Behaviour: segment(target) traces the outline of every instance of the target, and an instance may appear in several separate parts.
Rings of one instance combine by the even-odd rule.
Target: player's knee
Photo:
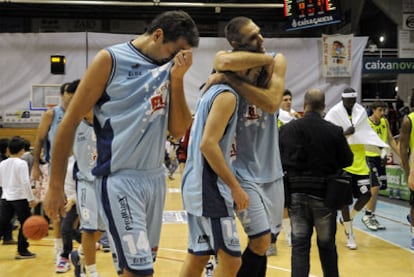
[[[251,251],[260,256],[265,255],[266,252],[271,242],[271,237],[270,233],[269,233],[253,239],[250,239],[248,247],[249,247]]]

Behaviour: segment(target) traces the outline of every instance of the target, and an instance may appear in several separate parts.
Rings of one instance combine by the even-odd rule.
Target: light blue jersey
[[[92,125],[83,119],[77,128],[74,141],[73,149],[78,171],[77,174],[77,180],[84,180],[92,182],[96,179],[92,174],[92,170],[95,165],[97,155],[96,148],[96,137]]]
[[[182,187],[183,201],[186,211],[196,216],[215,217],[225,217],[233,215],[234,202],[229,188],[217,175],[211,168],[205,159],[199,148],[204,131],[205,125],[212,105],[216,97],[221,93],[228,91],[234,94],[238,98],[237,94],[229,85],[218,84],[211,87],[207,91],[199,100],[197,106],[194,121],[191,128],[188,149],[188,156],[183,176]],[[228,165],[230,165],[230,153],[237,121],[237,105],[234,113],[230,119],[224,134],[219,144]]]
[[[130,41],[107,48],[112,57],[113,64],[110,78],[103,94],[95,106],[94,113],[95,118],[94,125],[97,141],[97,147],[98,155],[97,164],[93,171],[93,175],[104,176],[124,169],[141,170],[149,170],[161,168],[164,157],[164,147],[167,129],[170,91],[170,82],[169,78],[172,61],[161,66],[154,61],[145,56],[133,46]]]
[[[282,177],[283,173],[280,157],[279,148],[279,140],[277,118],[277,113],[270,114],[252,105],[245,99],[241,97],[238,112],[238,119],[236,135],[236,156],[232,165],[235,170],[237,175],[241,180],[250,181],[256,183],[266,183],[274,181]]]
[[[52,146],[57,130],[58,127],[63,118],[65,112],[62,107],[59,105],[53,108],[53,118],[47,135],[47,139],[45,142],[45,160],[49,163],[52,156]]]

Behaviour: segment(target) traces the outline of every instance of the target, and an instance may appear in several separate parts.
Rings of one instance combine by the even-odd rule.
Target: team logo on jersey
[[[261,110],[256,108],[256,106],[252,105],[248,105],[246,111],[244,115],[244,118],[248,120],[256,120],[260,118],[261,116]]]
[[[197,243],[201,244],[204,243],[208,243],[209,241],[209,236],[205,234],[203,235],[198,236]]]
[[[121,216],[124,221],[124,226],[126,231],[127,230],[128,231],[133,229],[132,226],[133,221],[130,210],[127,197],[121,197],[123,198],[119,198],[118,201],[120,206]]]
[[[154,93],[151,97],[150,99],[151,105],[151,112],[152,114],[159,110],[165,109],[167,105],[167,98],[169,90],[169,81],[166,81],[161,84],[161,86],[156,89]]]

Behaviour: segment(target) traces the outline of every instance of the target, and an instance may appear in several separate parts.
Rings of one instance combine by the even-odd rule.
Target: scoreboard
[[[337,23],[341,21],[341,15],[339,11],[338,4],[338,0],[284,0],[284,14],[288,21],[287,31],[288,31],[306,28],[317,27],[324,25]]]

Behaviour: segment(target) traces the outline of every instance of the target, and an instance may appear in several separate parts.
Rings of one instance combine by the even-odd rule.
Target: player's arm
[[[234,71],[232,72],[247,70],[247,69],[257,67],[269,65],[273,62],[273,57],[269,55],[263,53],[259,53],[244,51],[234,51],[230,52],[226,51],[220,51],[216,53],[215,58],[213,64],[214,68],[217,72]]]
[[[410,171],[408,175],[407,184],[412,191],[414,191],[414,155],[411,155],[410,158],[409,163]]]
[[[69,106],[66,111],[62,121],[59,125],[53,144],[53,148],[57,148],[57,151],[52,151],[52,156],[50,182],[48,191],[44,201],[45,210],[51,218],[55,218],[56,216],[65,214],[64,206],[65,202],[64,185],[68,159],[72,152],[72,148],[76,129],[81,120],[85,117],[102,95],[111,72],[112,60],[110,54],[105,50],[101,50],[97,55],[94,60],[85,73]]]
[[[31,172],[33,180],[40,181],[40,178],[42,174],[40,168],[40,162],[41,152],[50,127],[54,116],[54,110],[50,109],[45,112],[44,112],[42,116],[38,127],[37,132],[36,138],[34,144],[33,161],[32,170]]]
[[[410,119],[406,116],[405,115],[401,124],[400,135],[399,140],[400,138],[400,151],[401,165],[404,170],[407,178],[410,170],[409,161],[409,155],[408,150],[409,148],[410,134],[412,126]]]
[[[214,171],[229,187],[231,189],[233,198],[236,204],[237,210],[241,210],[247,208],[249,201],[248,197],[242,188],[226,162],[225,158],[219,146],[219,143],[225,132],[228,122],[235,111],[236,105],[236,97],[231,93],[225,92],[217,96],[212,106],[207,119],[200,146],[200,150],[208,162],[210,166]]]
[[[398,143],[396,141],[393,136],[389,127],[389,123],[387,119],[385,119],[387,128],[387,141],[388,143],[396,154],[399,156],[400,156],[400,151]]]
[[[267,72],[271,73],[266,83],[265,87],[255,86],[243,81],[234,74],[223,74],[224,81],[234,88],[236,91],[250,102],[268,113],[274,113],[277,111],[282,100],[285,85],[286,59],[282,54],[277,54],[273,60],[273,64],[267,67]]]
[[[185,74],[192,64],[192,50],[182,50],[175,56],[174,60],[174,64],[171,70],[171,87],[170,102],[168,122],[168,129],[170,133],[174,138],[178,138],[182,137],[190,126],[192,121],[192,115],[185,98],[184,89],[184,84],[183,80]]]

